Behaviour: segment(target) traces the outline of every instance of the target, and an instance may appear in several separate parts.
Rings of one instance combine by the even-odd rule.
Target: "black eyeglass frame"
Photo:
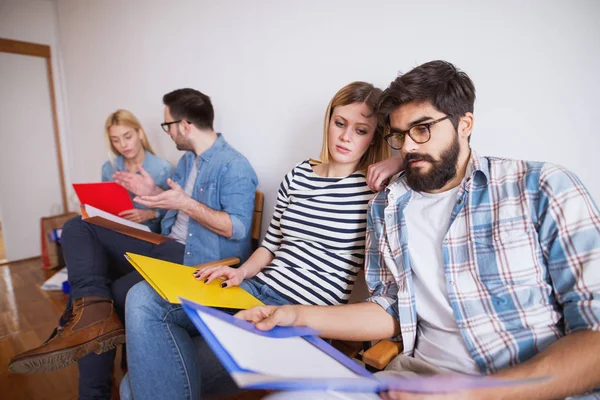
[[[160,124],[161,128],[167,133],[169,132],[169,125],[179,123],[185,120],[180,119],[182,120],[178,120],[169,122],[164,122]],[[192,123],[188,121],[187,121],[185,122]]]
[[[427,143],[431,138],[431,132],[430,127],[451,117],[448,115],[438,119],[431,122],[418,124],[414,125],[405,131],[401,131],[390,133],[384,136],[384,140],[386,141],[389,146],[396,150],[400,150],[402,148],[394,146],[390,142],[390,138],[396,137],[398,142],[400,142],[397,136],[402,136],[402,142],[407,134],[415,143],[422,144]],[[423,141],[416,140],[410,132],[412,129],[420,127],[425,127],[428,133],[427,139]]]

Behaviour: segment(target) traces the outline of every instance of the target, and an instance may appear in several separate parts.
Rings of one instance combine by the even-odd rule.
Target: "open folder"
[[[128,191],[122,186],[114,182],[101,182],[97,183],[85,183],[73,184],[73,187],[82,205],[86,204],[111,214],[116,215],[124,211],[133,209],[134,205]]]
[[[503,386],[537,382],[547,378],[537,378],[525,380],[501,380],[488,377],[451,374],[415,377],[383,376],[374,375],[318,337],[315,330],[305,327],[276,327],[269,331],[260,331],[252,324],[217,310],[203,306],[186,299],[182,299],[182,306],[212,350],[239,387],[245,389],[292,390],[331,390],[357,392],[379,392],[393,390],[426,393],[436,393],[488,387]]]
[[[194,267],[186,266],[132,253],[125,253],[127,259],[153,288],[166,300],[175,304],[180,303],[179,297],[186,297],[206,306],[233,309],[246,309],[264,304],[240,287],[221,288],[222,280],[216,279],[207,284],[194,278],[193,273],[198,267],[207,267],[212,265],[233,265],[240,261],[236,258],[225,259],[209,264],[204,264]]]
[[[82,220],[104,228],[115,231],[122,234],[142,240],[156,244],[159,244],[173,239],[150,231],[150,229],[145,225],[128,220],[101,210],[86,204],[81,205]]]

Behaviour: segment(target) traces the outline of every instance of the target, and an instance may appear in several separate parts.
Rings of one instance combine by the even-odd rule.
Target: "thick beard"
[[[405,160],[406,182],[411,189],[420,192],[427,192],[441,189],[447,183],[456,176],[457,164],[460,148],[459,146],[458,135],[456,135],[449,148],[441,154],[439,161],[426,154],[411,153],[406,156]],[[433,165],[427,174],[421,174],[416,169],[410,168],[409,161],[420,159],[428,161]]]

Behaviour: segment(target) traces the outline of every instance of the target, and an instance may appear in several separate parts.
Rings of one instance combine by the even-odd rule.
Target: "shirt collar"
[[[198,158],[200,158],[207,162],[210,162],[211,158],[216,154],[225,146],[226,146],[226,142],[222,134],[218,132],[217,133],[217,137],[216,141],[212,144],[212,146],[199,155],[198,154]]]

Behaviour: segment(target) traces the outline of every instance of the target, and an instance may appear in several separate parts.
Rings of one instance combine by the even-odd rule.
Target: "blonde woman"
[[[151,175],[157,185],[163,189],[168,191],[167,179],[171,177],[174,169],[172,164],[166,160],[156,156],[148,140],[147,136],[138,119],[129,111],[120,109],[110,114],[105,122],[105,134],[109,149],[110,160],[102,166],[102,182],[114,181],[113,174],[118,171],[137,173],[140,167]],[[134,209],[123,211],[120,216],[134,222],[146,224],[153,232],[160,233],[160,220],[164,214],[163,210],[150,209],[143,205],[134,202]],[[130,193],[132,200],[134,195]]]
[[[223,286],[239,286],[268,305],[298,304],[333,305],[347,303],[358,272],[363,267],[366,230],[367,204],[374,194],[368,187],[365,176],[369,165],[390,157],[388,147],[383,137],[383,124],[376,115],[375,108],[382,91],[365,82],[353,82],[337,92],[326,110],[321,162],[306,160],[296,165],[285,177],[280,186],[275,210],[264,241],[245,263],[236,269],[223,266],[196,272],[197,280],[208,281],[218,278],[224,279]],[[235,389],[234,383],[201,337],[192,339],[199,334],[181,307],[164,301],[146,282],[141,282],[129,291],[126,307],[126,321],[129,370],[121,385],[121,398],[188,398],[195,399],[226,394]]]

